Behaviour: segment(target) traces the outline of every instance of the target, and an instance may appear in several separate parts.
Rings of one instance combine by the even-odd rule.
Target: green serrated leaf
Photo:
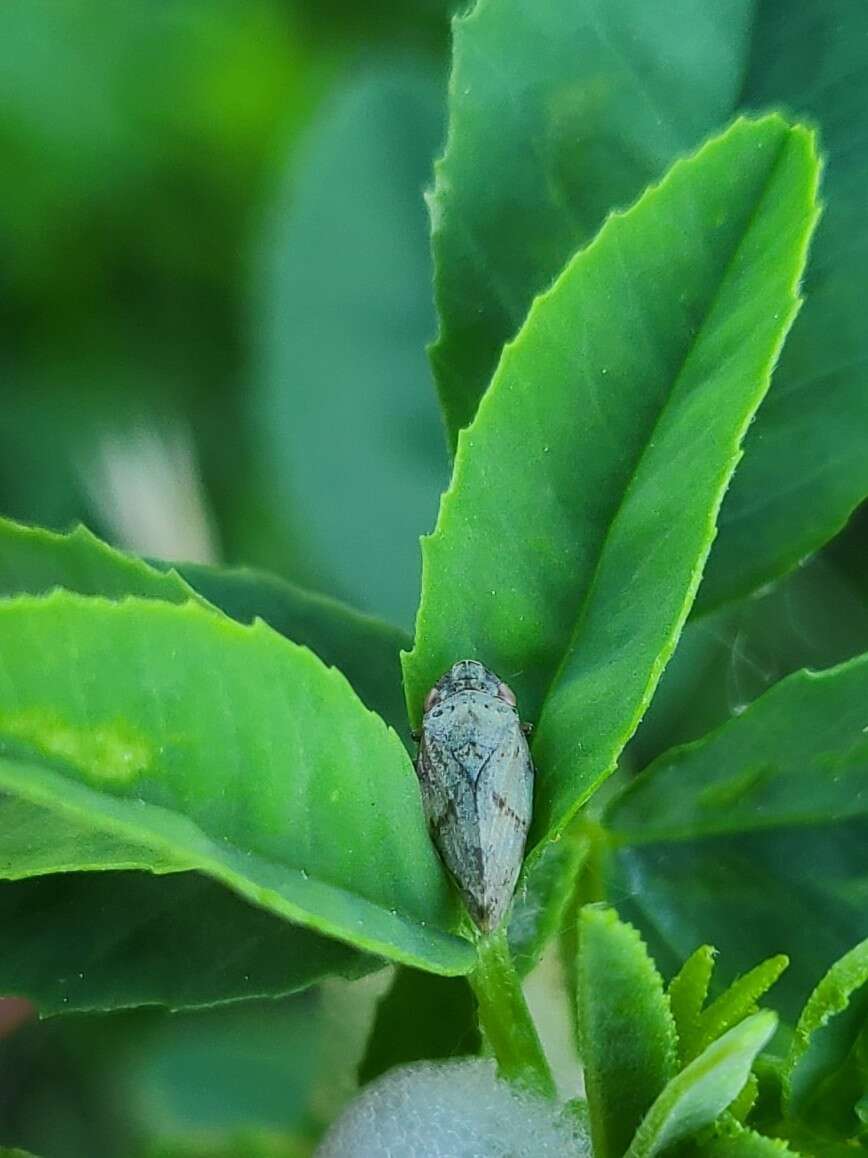
[[[413,652],[403,658],[408,703],[415,722],[428,689],[457,658],[478,657],[512,685],[524,717],[539,721],[534,742],[537,776],[533,843],[557,833],[609,772],[641,717],[686,618],[714,532],[715,514],[739,455],[739,442],[768,385],[769,375],[798,304],[798,285],[815,216],[817,161],[811,134],[774,117],[739,122],[674,169],[627,213],[609,219],[594,242],[572,260],[550,290],[536,301],[517,340],[508,347],[473,424],[461,434],[451,487],[442,502],[436,531],[423,542],[423,591]]]
[[[816,978],[858,938],[868,935],[864,849],[868,834],[868,735],[864,733],[868,682],[868,655],[823,673],[800,672],[780,682],[737,717],[701,741],[666,753],[611,802],[605,817],[611,843],[607,883],[617,896],[629,880],[629,897],[623,908],[653,942],[658,960],[683,959],[703,935],[711,938],[720,950],[722,969],[742,971],[751,968],[758,954],[786,952],[793,963],[780,983],[779,998],[788,1012],[800,1007]]]
[[[667,992],[679,1042],[679,1054],[682,1064],[692,1059],[698,1051],[695,1047],[698,1036],[700,1014],[706,1001],[715,963],[716,951],[712,946],[703,945],[694,951],[670,982]]]
[[[756,1105],[759,1097],[759,1083],[755,1074],[751,1072],[745,1085],[739,1094],[730,1105],[728,1112],[737,1123],[744,1123]]]
[[[28,938],[18,939],[2,970],[10,989],[29,993],[44,1014],[72,1009],[157,1003],[179,1007],[296,990],[332,973],[357,975],[377,966],[376,960],[298,926],[274,920],[205,878],[157,879],[132,871],[141,867],[177,872],[180,863],[169,858],[164,865],[151,853],[142,864],[142,849],[113,835],[71,823],[70,818],[13,798],[0,804],[0,872],[7,880],[36,874],[44,879],[0,888],[0,905],[6,920],[19,926],[23,912],[41,913],[53,932],[41,935],[32,921]],[[64,535],[0,520],[0,594],[38,594],[58,588],[116,599],[134,595],[179,603],[202,597],[242,623],[258,617],[345,673],[364,702],[406,735],[407,723],[400,687],[399,650],[405,638],[401,632],[331,600],[258,572],[183,564],[184,577],[166,564],[151,565],[107,546],[82,527]],[[50,875],[87,867],[123,869],[108,881],[93,877],[59,880]],[[161,965],[176,958],[181,943],[195,985],[179,984],[178,971]],[[147,927],[147,967],[143,969],[141,929]],[[77,924],[63,913],[90,914]],[[57,959],[66,962],[66,972],[58,973]]]
[[[118,604],[58,592],[44,599],[20,598],[0,604],[4,652],[0,678],[0,782],[7,793],[140,849],[139,868],[194,867],[279,918],[302,924],[366,950],[446,974],[466,972],[474,962],[472,946],[451,934],[457,920],[457,907],[426,832],[414,773],[400,740],[358,701],[341,675],[259,622],[247,628],[200,608],[131,599]],[[98,868],[89,849],[87,868]]]
[[[104,543],[82,525],[64,534],[0,518],[0,597],[24,594],[39,595],[60,587],[85,595],[103,596],[110,599],[120,599],[131,595],[174,603],[183,603],[196,598],[195,593],[174,569],[159,570],[140,559],[117,550]]]
[[[347,678],[360,699],[409,742],[409,726],[401,688],[400,651],[410,643],[405,632],[329,597],[305,590],[267,573],[247,568],[222,568],[190,564],[177,564],[177,571],[195,591],[232,618],[245,624],[260,618],[276,631],[296,643],[309,648],[326,664],[338,668]]]
[[[709,1158],[784,1158],[788,1156],[798,1158],[796,1151],[792,1150],[783,1140],[766,1137],[750,1129],[744,1128],[733,1121],[721,1135],[706,1142],[701,1152]]]
[[[768,959],[735,980],[726,990],[700,1013],[698,1025],[698,1035],[695,1048],[691,1058],[703,1050],[726,1031],[741,1021],[749,1014],[755,1011],[757,1001],[773,986],[789,965],[789,959],[783,954]]]
[[[671,1146],[690,1138],[714,1121],[738,1095],[748,1079],[753,1060],[774,1033],[778,1019],[772,1012],[760,1012],[750,1017],[718,1039],[670,1081],[643,1119],[626,1153],[628,1158],[650,1158]]]
[[[580,915],[577,994],[580,1046],[595,1158],[620,1158],[641,1120],[675,1071],[676,1035],[663,984],[637,931],[620,921],[613,910],[598,906],[585,906]]]
[[[840,1094],[830,1088],[836,1079],[841,1077],[860,1036],[868,1026],[868,940],[864,940],[833,965],[811,995],[797,1024],[784,1072],[784,1105],[787,1116],[830,1119],[842,1129],[855,1133],[858,1127],[858,1115],[854,1106],[862,1090],[855,1089],[848,1105],[831,1105],[841,1100]]]
[[[46,593],[58,587],[85,595],[99,595],[116,600],[132,595],[180,604],[194,598],[205,600],[238,622],[249,623],[259,617],[292,641],[310,648],[326,663],[343,671],[366,706],[377,712],[405,738],[409,738],[406,711],[400,689],[399,651],[409,645],[409,637],[398,629],[359,612],[327,596],[305,590],[267,573],[245,568],[226,568],[193,564],[150,563],[107,546],[82,525],[65,535],[0,519],[0,596]]]
[[[481,0],[455,23],[447,150],[439,164],[431,210],[440,331],[432,360],[452,445],[473,416],[506,342],[518,332],[534,296],[547,288],[578,247],[588,241],[611,209],[627,205],[675,159],[741,110],[785,107],[819,126],[829,155],[828,206],[808,276],[808,303],[777,368],[771,399],[746,437],[745,457],[721,510],[719,532],[697,600],[700,611],[747,592],[788,570],[836,532],[868,491],[866,359],[868,340],[863,322],[867,233],[863,206],[868,154],[862,146],[862,112],[868,93],[864,48],[868,17],[860,0],[806,0],[795,8],[785,0],[729,0],[724,4],[698,5],[691,0],[634,0],[602,5],[592,0]]]

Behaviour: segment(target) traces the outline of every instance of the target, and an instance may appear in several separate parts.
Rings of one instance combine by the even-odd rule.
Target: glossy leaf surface
[[[21,598],[0,606],[5,651],[0,678],[0,733],[3,737],[2,783],[6,792],[142,847],[151,858],[146,867],[194,867],[271,912],[367,949],[444,973],[463,972],[473,964],[472,948],[449,933],[456,916],[453,898],[425,830],[414,772],[398,738],[360,704],[341,675],[259,623],[246,628],[190,604],[183,607],[131,599],[119,605],[60,593],[41,600]]]
[[[675,168],[628,212],[610,219],[592,244],[573,259],[549,291],[537,300],[516,340],[508,347],[472,426],[461,434],[453,478],[433,535],[423,541],[423,590],[414,650],[404,661],[408,701],[415,722],[426,692],[457,657],[479,658],[514,687],[523,717],[539,721],[534,744],[537,779],[533,835],[537,842],[558,831],[606,775],[641,717],[690,607],[714,533],[715,515],[738,457],[741,438],[768,385],[771,370],[798,304],[798,284],[815,215],[817,164],[811,135],[773,116],[756,122],[742,121]]]
[[[627,1158],[649,1158],[690,1137],[713,1122],[730,1104],[748,1080],[754,1059],[776,1030],[777,1018],[772,1012],[760,1012],[747,1019],[708,1046],[706,1050],[672,1079],[645,1117],[627,1151]]]
[[[792,962],[776,989],[776,1003],[793,1018],[820,974],[868,930],[865,906],[865,843],[868,836],[868,746],[864,705],[868,702],[868,656],[819,674],[799,672],[778,683],[740,715],[704,739],[664,755],[612,802],[606,816],[611,842],[609,886],[617,897],[628,880],[630,896],[622,907],[647,935],[660,963],[685,956],[702,936],[714,938],[723,971],[751,969],[759,954],[786,951]]]
[[[689,0],[632,0],[602,5],[592,0],[480,0],[467,15],[456,18],[448,145],[438,167],[432,214],[440,336],[431,356],[452,443],[472,418],[506,342],[518,334],[534,296],[547,288],[579,246],[587,242],[611,210],[626,206],[673,162],[740,111],[783,107],[819,126],[828,155],[828,205],[807,280],[808,304],[781,359],[770,399],[747,437],[745,459],[722,508],[720,527],[697,604],[702,611],[754,589],[787,570],[833,535],[868,491],[868,391],[868,339],[863,321],[868,243],[864,198],[868,158],[863,145],[862,110],[868,97],[868,15],[860,0],[807,0],[795,7],[786,0],[732,0],[705,6]]]
[[[851,1086],[850,1105],[833,1105],[841,1099],[833,1087],[834,1080],[850,1063],[857,1070],[858,1062],[851,1056],[861,1035],[868,1029],[868,940],[864,940],[835,963],[811,995],[799,1020],[785,1067],[785,1106],[788,1113],[798,1117],[812,1112],[821,1118],[838,1119],[842,1128],[855,1135],[858,1126],[856,1102],[864,1090],[865,1073],[859,1085]]]
[[[298,587],[259,570],[190,564],[149,563],[108,546],[82,526],[65,535],[0,519],[0,595],[42,594],[59,587],[85,595],[100,595],[116,600],[132,594],[179,604],[200,596],[232,618],[247,624],[259,617],[287,638],[312,650],[324,663],[340,668],[364,703],[408,739],[406,713],[400,689],[399,651],[409,643],[405,633],[326,596]]]

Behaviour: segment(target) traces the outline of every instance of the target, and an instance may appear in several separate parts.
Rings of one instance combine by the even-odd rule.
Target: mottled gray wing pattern
[[[501,736],[497,749],[487,761],[477,782],[476,799],[484,880],[485,928],[494,928],[499,924],[511,901],[521,866],[531,818],[533,791],[533,765],[526,740],[516,717],[515,727],[505,729]]]
[[[464,895],[471,911],[477,907],[483,891],[482,863],[479,846],[474,787],[461,762],[455,759],[451,749],[435,737],[423,736],[417,767],[422,793],[424,810],[431,834],[443,860]]]

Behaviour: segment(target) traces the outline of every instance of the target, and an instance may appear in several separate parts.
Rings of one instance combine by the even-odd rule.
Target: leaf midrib
[[[737,837],[756,833],[830,827],[842,822],[850,822],[868,818],[868,805],[858,811],[848,812],[836,811],[833,815],[823,814],[806,814],[781,818],[770,818],[738,826],[705,824],[692,827],[674,825],[669,828],[659,828],[654,830],[606,829],[608,840],[613,849],[646,847],[666,843],[689,843],[699,840],[711,840],[723,837]]]
[[[86,805],[86,796],[104,798],[109,804],[128,803],[88,785],[75,785],[77,801],[60,797],[39,785],[24,788],[17,785],[4,789],[18,798],[65,815],[95,830],[119,837],[154,853],[177,859],[178,869],[163,869],[158,875],[174,872],[199,872],[242,896],[247,902],[265,908],[278,920],[290,920],[360,949],[420,967],[418,960],[412,960],[406,951],[362,935],[349,942],[347,931],[329,917],[306,909],[270,886],[261,883],[252,875],[244,875],[217,854],[221,840],[207,832],[188,816],[156,804],[143,801],[142,816],[167,816],[190,831],[194,851],[179,844],[176,835],[159,833],[152,828],[145,832],[131,820],[106,813],[95,814]],[[413,916],[390,910],[379,903],[292,865],[247,852],[231,841],[223,840],[226,850],[244,858],[251,865],[298,877],[303,887],[309,880],[333,893],[345,896],[355,905],[371,909],[408,929],[414,937],[421,933],[442,942],[461,942],[461,938],[441,928],[423,927]],[[0,755],[0,765],[23,770],[34,769],[59,777],[66,785],[69,774],[63,762],[35,751],[29,761],[15,753]],[[260,895],[266,892],[278,897],[282,911],[272,905],[264,905]],[[154,871],[148,866],[141,866],[143,871]],[[116,871],[112,866],[102,871]]]
[[[702,313],[702,319],[686,348],[666,399],[651,427],[640,453],[634,462],[617,506],[613,513],[599,547],[593,573],[577,612],[574,626],[569,641],[541,699],[540,720],[545,710],[545,706],[574,652],[599,580],[601,564],[614,528],[635,485],[641,467],[651,443],[671,404],[700,339],[704,334],[730,276],[735,263],[754,227],[768,195],[770,186],[790,142],[790,134],[785,132],[778,146],[777,152],[763,183],[762,190],[747,220],[740,238],[724,265],[717,285]],[[643,200],[650,192],[657,193],[659,182],[643,195]],[[696,595],[697,583],[693,591],[687,593],[690,599]]]

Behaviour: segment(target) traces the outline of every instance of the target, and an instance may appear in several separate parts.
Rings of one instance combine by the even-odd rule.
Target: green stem
[[[468,978],[477,1000],[480,1026],[496,1058],[499,1073],[504,1079],[515,1082],[548,1098],[553,1098],[556,1092],[554,1082],[510,955],[505,928],[479,938],[477,967]]]

